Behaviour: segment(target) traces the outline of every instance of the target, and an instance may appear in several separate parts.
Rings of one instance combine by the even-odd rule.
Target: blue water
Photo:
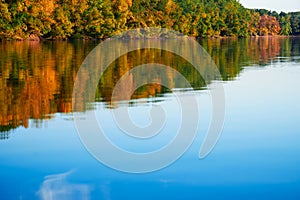
[[[166,168],[155,172],[144,174],[128,174],[111,169],[94,159],[83,146],[77,134],[71,114],[55,114],[52,119],[40,123],[38,128],[31,119],[28,129],[20,127],[12,131],[8,140],[0,140],[0,199],[242,199],[300,199],[300,89],[300,67],[299,63],[286,62],[284,63],[273,63],[262,68],[255,66],[245,68],[238,78],[232,81],[224,82],[224,87],[226,98],[226,116],[222,134],[217,144],[211,153],[204,159],[198,159],[199,149],[209,123],[210,111],[210,97],[208,92],[202,91],[197,93],[201,114],[201,121],[196,139],[186,153],[178,160]],[[136,150],[142,147],[128,145],[126,141],[113,136],[116,130],[112,129],[112,137],[116,143],[132,150]],[[144,103],[139,106],[133,107],[131,111],[135,117],[142,116],[145,109],[151,103]],[[176,99],[170,94],[165,97],[161,103],[167,107]],[[158,147],[165,143],[163,136],[160,141],[155,142],[156,146],[144,146],[144,151]],[[105,115],[108,110],[98,109],[98,116]],[[102,118],[105,124],[109,124],[110,118]],[[172,131],[172,126],[166,125],[167,130]]]

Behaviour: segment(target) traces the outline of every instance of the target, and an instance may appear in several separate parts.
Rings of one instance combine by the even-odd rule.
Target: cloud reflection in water
[[[91,189],[89,185],[83,184],[76,184],[68,182],[67,177],[74,172],[71,170],[65,173],[49,175],[44,177],[44,180],[40,187],[39,191],[37,193],[40,199],[45,200],[53,200],[58,199],[62,200],[67,199],[80,199],[84,200],[86,199],[90,199],[90,193]]]

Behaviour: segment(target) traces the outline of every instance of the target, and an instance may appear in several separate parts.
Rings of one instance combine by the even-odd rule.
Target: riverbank
[[[32,34],[30,36],[26,38],[22,38],[17,36],[13,38],[1,39],[0,38],[0,42],[3,41],[18,41],[23,42],[21,41],[33,42],[54,41],[77,41],[75,40],[84,41],[103,41],[110,38],[95,38],[88,36],[81,36],[66,38],[43,38],[43,37]],[[194,37],[188,36],[191,38],[193,38],[197,40],[210,39],[216,40],[217,39],[225,40],[228,39],[249,38],[253,39],[254,38],[294,38],[300,37],[299,33],[298,35],[276,35],[258,36],[260,35],[254,36],[247,36],[243,37],[231,36],[222,36],[202,37]],[[125,36],[124,39],[165,39],[174,38],[174,36],[169,37],[164,35],[165,36],[158,36],[152,37],[154,36],[149,37],[145,36],[133,37],[129,37]]]

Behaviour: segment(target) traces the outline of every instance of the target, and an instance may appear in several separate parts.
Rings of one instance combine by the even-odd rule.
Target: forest
[[[255,36],[278,35],[296,35],[300,34],[300,12],[289,13],[270,11],[262,9],[248,9],[244,7],[236,0],[0,0],[0,40],[22,40],[27,39],[31,40],[48,39],[104,39],[127,30],[138,28],[153,27],[159,27],[171,29],[193,37],[240,37]]]

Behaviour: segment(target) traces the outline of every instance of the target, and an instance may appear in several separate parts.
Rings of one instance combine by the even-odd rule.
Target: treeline
[[[230,36],[241,37],[257,35],[291,35],[300,34],[300,12],[292,13],[280,13],[263,10],[252,10],[244,8],[237,0],[131,0],[0,0],[0,39],[30,39],[34,40],[42,37],[48,39],[89,38],[106,38],[121,32],[135,28],[154,27],[161,27],[175,30],[187,35],[197,37],[209,37]]]
[[[263,9],[257,9],[253,10],[250,10],[251,15],[251,19],[249,25],[249,34],[252,35],[299,35],[300,33],[300,12],[284,13],[285,12],[278,13],[275,11],[270,11]]]

